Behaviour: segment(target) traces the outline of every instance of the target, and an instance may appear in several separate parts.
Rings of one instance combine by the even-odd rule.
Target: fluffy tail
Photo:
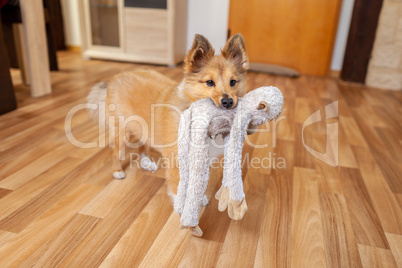
[[[100,121],[104,123],[105,111],[105,105],[106,99],[108,82],[100,82],[93,86],[88,96],[87,97],[87,104],[88,112],[91,118],[96,122]],[[97,105],[97,109],[93,109],[93,104]]]

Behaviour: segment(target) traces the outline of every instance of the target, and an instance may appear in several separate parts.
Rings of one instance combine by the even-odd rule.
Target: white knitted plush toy
[[[215,196],[219,201],[218,210],[223,211],[228,208],[229,217],[236,220],[242,219],[247,208],[243,186],[241,167],[241,161],[243,144],[249,125],[258,126],[279,116],[283,105],[283,97],[279,89],[271,86],[258,88],[247,93],[244,97],[239,99],[238,104],[234,109],[226,110],[216,107],[211,99],[204,99],[194,102],[181,116],[178,137],[178,144],[180,179],[177,194],[174,201],[174,209],[181,217],[181,226],[190,228],[194,235],[201,236],[202,232],[198,225],[201,206],[208,204],[205,194],[209,177],[209,138],[223,133],[225,143],[224,154],[224,169],[222,185]]]

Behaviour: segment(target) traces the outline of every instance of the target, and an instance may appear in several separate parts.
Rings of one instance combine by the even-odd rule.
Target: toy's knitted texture
[[[208,138],[221,134],[229,134],[225,137],[224,164],[224,170],[222,186],[217,195],[228,191],[230,200],[243,205],[247,209],[244,198],[243,184],[241,176],[241,159],[243,144],[249,124],[258,126],[277,117],[281,113],[283,102],[283,97],[279,89],[275,87],[261,87],[250,92],[240,99],[236,108],[227,110],[217,108],[211,99],[204,99],[195,102],[181,115],[178,138],[178,145],[180,176],[180,181],[174,203],[174,209],[181,217],[181,225],[187,227],[197,226],[199,214],[203,201],[209,178],[209,148]],[[239,219],[243,216],[233,216],[233,211],[228,210],[230,218]],[[220,210],[226,209],[227,203],[219,203]]]

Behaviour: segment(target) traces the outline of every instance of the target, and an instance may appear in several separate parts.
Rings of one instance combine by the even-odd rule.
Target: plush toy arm
[[[204,197],[208,182],[209,176],[209,151],[207,139],[208,139],[207,134],[209,122],[201,121],[193,122],[191,135],[189,173],[189,177],[185,203],[183,211],[180,221],[182,226],[187,227],[193,227],[198,225],[199,221],[199,214],[203,203]]]
[[[246,110],[243,103],[239,103],[238,111],[233,121],[230,137],[228,141],[228,146],[225,164],[225,170],[227,178],[227,184],[229,188],[230,192],[230,199],[236,201],[240,201],[244,199],[245,195],[243,190],[243,186],[241,166],[243,144],[245,139],[246,133],[252,114]]]
[[[218,209],[223,212],[227,207],[230,218],[236,220],[241,220],[247,209],[247,205],[245,201],[245,196],[243,188],[241,165],[242,152],[243,144],[248,126],[251,119],[252,113],[242,107],[243,103],[239,102],[238,112],[236,114],[234,118],[230,134],[225,139],[224,169],[222,186],[215,196],[219,201]]]
[[[191,109],[188,109],[182,113],[180,120],[178,136],[178,156],[180,175],[180,179],[177,191],[177,194],[174,200],[174,210],[177,214],[181,215],[183,211],[186,199],[189,177],[189,170],[190,148],[191,122]]]

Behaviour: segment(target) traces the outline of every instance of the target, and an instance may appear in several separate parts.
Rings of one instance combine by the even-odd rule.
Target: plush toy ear
[[[265,112],[269,112],[269,104],[264,101],[261,101],[257,108],[257,110],[264,110]]]
[[[241,34],[239,33],[230,38],[227,42],[224,48],[221,52],[224,57],[228,59],[233,60],[236,65],[240,67],[244,70],[248,70],[249,68],[249,61],[246,50],[244,40]]]
[[[196,33],[193,43],[192,47],[188,52],[188,53],[185,59],[185,72],[187,73],[198,72],[200,69],[202,67],[207,63],[209,59],[213,57],[215,52],[212,46],[208,40],[203,35],[197,34]]]

